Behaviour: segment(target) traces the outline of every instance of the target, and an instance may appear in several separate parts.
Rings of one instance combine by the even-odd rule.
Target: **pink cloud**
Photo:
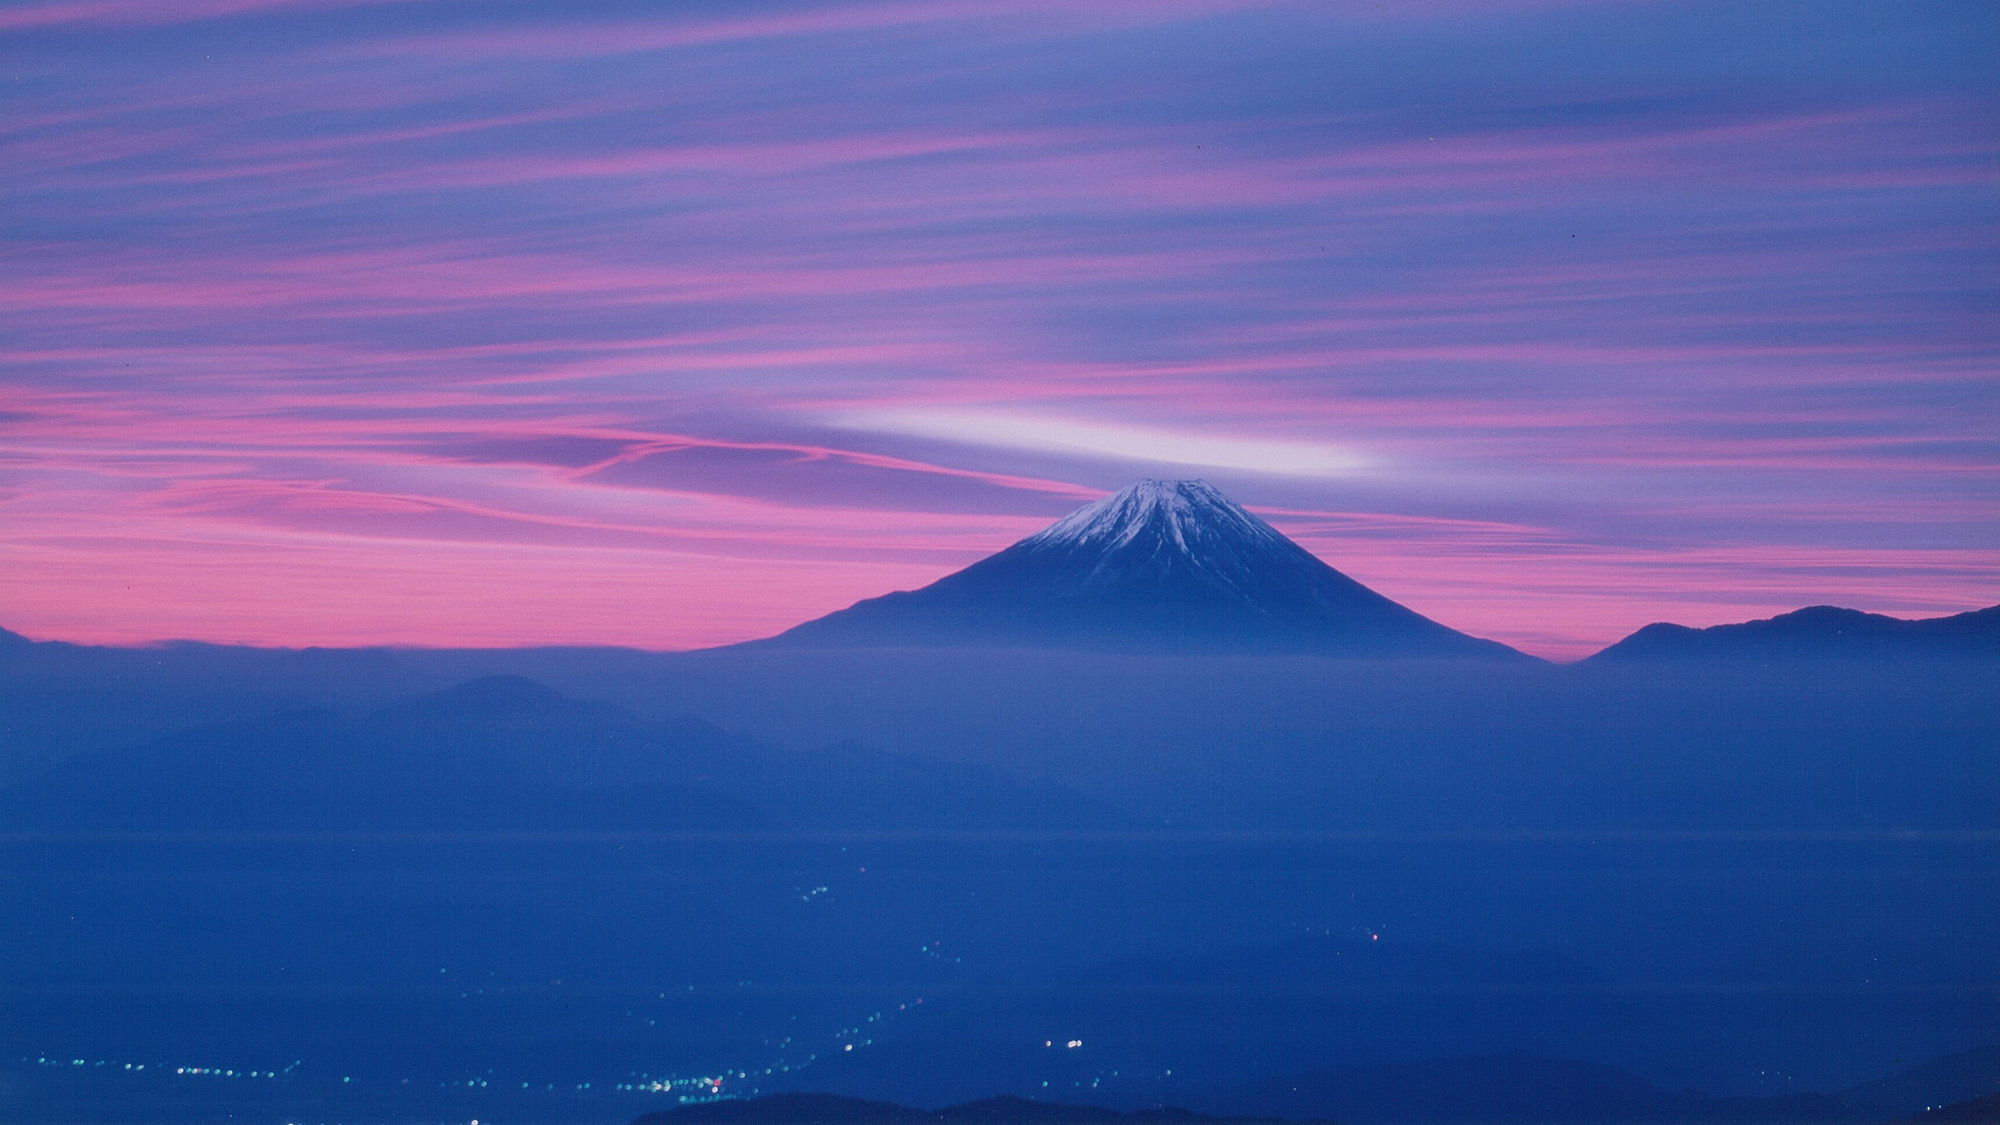
[[[566,59],[595,58],[788,38],[890,30],[970,22],[1002,21],[1017,32],[1026,27],[1102,28],[1140,26],[1271,5],[1267,0],[1128,0],[1082,5],[1046,0],[930,0],[926,2],[883,2],[801,8],[780,13],[710,20],[678,18],[615,21],[566,26],[510,27],[369,42],[358,48],[358,53],[487,60],[499,58]]]
[[[284,22],[330,2],[68,0],[0,12],[26,60],[0,139],[24,233],[0,278],[12,345],[0,401],[0,491],[10,583],[44,635],[196,633],[175,597],[211,608],[230,635],[271,640],[422,635],[368,609],[371,587],[414,621],[491,635],[686,645],[739,638],[970,562],[1118,478],[1173,467],[827,428],[826,418],[861,408],[946,407],[1221,438],[1356,447],[1382,471],[1287,492],[1270,514],[1342,565],[1451,624],[1569,653],[1651,615],[1722,621],[1812,598],[1903,610],[1976,604],[1984,581],[1937,549],[1992,519],[1990,207],[1995,147],[1970,85],[1897,84],[1929,94],[1741,99],[1672,67],[1614,79],[1513,74],[1450,114],[1407,104],[1407,75],[1260,73],[1303,43],[1336,55],[1360,35],[1420,47],[1429,20],[1496,31],[1562,4],[1245,5],[877,2],[600,21],[551,9],[528,24],[478,5],[426,6],[422,35],[360,13]],[[447,559],[466,568],[468,597],[530,607],[512,624],[408,600],[404,588],[448,596]],[[235,18],[212,71],[147,53],[195,36],[149,27]],[[527,590],[507,568],[621,592],[648,624],[621,621],[593,591]],[[306,605],[258,568],[297,553]],[[244,588],[241,608],[193,587],[203,568]],[[130,601],[90,576],[131,572],[157,601]],[[696,594],[673,603],[635,577],[649,565]]]
[[[147,0],[57,0],[53,2],[31,3],[0,11],[0,30],[19,30],[70,25],[97,26],[145,26],[195,22],[244,15],[303,10],[361,7],[377,3],[381,0],[176,0],[168,5]]]

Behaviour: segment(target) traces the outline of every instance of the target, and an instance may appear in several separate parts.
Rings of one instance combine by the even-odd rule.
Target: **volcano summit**
[[[1143,481],[1079,509],[1034,536],[920,589],[869,599],[755,644],[804,648],[887,647],[1023,647],[1133,651],[1287,652],[1362,657],[1461,657],[1530,659],[1505,645],[1456,632],[1378,594],[1329,566],[1203,481]]]

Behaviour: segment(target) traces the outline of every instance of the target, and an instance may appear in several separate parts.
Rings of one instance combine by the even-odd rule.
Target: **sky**
[[[1344,572],[1447,625],[1565,660],[1657,620],[1710,625],[1825,603],[1923,617],[2000,603],[2000,7],[1989,3],[1107,0],[862,0],[840,4],[302,0],[20,0],[0,14],[0,625],[36,638],[119,644],[176,638],[286,646],[608,644],[671,650],[742,641],[969,564],[1103,493],[1142,478],[1205,477]]]

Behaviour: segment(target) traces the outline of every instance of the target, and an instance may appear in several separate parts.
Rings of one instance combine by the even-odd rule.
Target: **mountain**
[[[1518,1052],[1404,1063],[1332,1067],[1191,1095],[1189,1103],[1214,1116],[1175,1107],[1129,1111],[1000,1096],[928,1112],[888,1102],[826,1094],[797,1093],[691,1105],[641,1116],[633,1125],[1206,1125],[1210,1123],[1339,1120],[1364,1125],[1588,1125],[1611,1121],[1673,1125],[1872,1125],[1913,1105],[1911,1121],[1964,1123],[1999,1121],[2000,1093],[1966,1096],[1943,1105],[1909,1101],[1916,1087],[1944,1073],[1960,1087],[1973,1070],[1991,1066],[1992,1048],[1959,1055],[1837,1094],[1718,1097],[1692,1090],[1667,1091],[1635,1074],[1607,1065]]]
[[[2000,606],[1938,618],[1910,620],[1830,606],[1813,606],[1767,619],[1697,629],[1669,623],[1652,623],[1588,659],[1604,663],[1658,660],[1884,659],[2000,657]]]
[[[796,647],[1018,647],[1161,651],[1302,652],[1348,656],[1529,658],[1503,645],[1461,634],[1398,604],[1338,572],[1203,481],[1144,481],[1079,509],[1035,535],[923,588],[869,599],[756,644]]]
[[[930,1111],[883,1102],[819,1094],[781,1094],[742,1101],[726,1101],[697,1104],[641,1116],[633,1125],[1030,1125],[1221,1125],[1246,1119],[1211,1117],[1176,1108],[1155,1108],[1126,1113],[1100,1107],[1037,1101],[1001,1096]]]
[[[1922,1065],[1841,1091],[1841,1098],[1859,1104],[1883,1106],[1908,1115],[1921,1115],[1925,1110],[1986,1098],[1990,1104],[2000,1100],[2000,1044],[1957,1053]],[[1962,1118],[1919,1117],[1923,1120],[1966,1120]]]
[[[1897,1120],[1930,1125],[1993,1125],[2000,1122],[2000,1092],[1929,1108],[1911,1117]]]
[[[323,710],[302,710],[177,732],[138,748],[78,756],[0,791],[0,814],[12,828],[67,830],[115,828],[160,831],[422,831],[862,828],[872,830],[1123,825],[1119,813],[1056,785],[1019,779],[1001,771],[842,744],[811,752],[786,751],[727,734],[692,717],[651,723],[610,704],[576,701],[519,676],[491,676],[348,720]]]
[[[177,730],[256,718],[288,710],[324,709],[346,713],[372,710],[398,698],[473,678],[486,669],[465,671],[416,665],[387,649],[268,649],[183,642],[133,647],[114,647],[0,637],[0,786],[21,780],[75,754],[142,745]]]
[[[1410,1063],[1331,1067],[1225,1090],[1194,1100],[1197,1105],[1227,1105],[1235,1112],[1295,1118],[1334,1115],[1358,1125],[1458,1125],[1653,1122],[1663,1125],[1750,1125],[1822,1125],[1881,1122],[1885,1110],[1822,1094],[1719,1098],[1697,1092],[1664,1090],[1636,1075],[1607,1065],[1518,1053]]]

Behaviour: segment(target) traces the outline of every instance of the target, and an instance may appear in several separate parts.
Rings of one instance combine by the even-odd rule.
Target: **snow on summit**
[[[1372,656],[1521,656],[1512,649],[1456,632],[1388,599],[1334,569],[1203,480],[1143,480],[1073,512],[1040,532],[922,589],[869,599],[760,643],[827,646],[1009,646],[1135,650],[1299,651]]]
[[[1143,533],[1149,525],[1158,525],[1183,549],[1189,549],[1188,540],[1214,532],[1233,532],[1246,538],[1284,539],[1281,534],[1237,505],[1204,480],[1164,481],[1147,479],[1079,509],[1028,539],[1023,544],[1068,542],[1093,543],[1126,541]]]
[[[1026,555],[1067,556],[1078,589],[1109,588],[1147,580],[1149,570],[1156,581],[1177,570],[1254,603],[1257,588],[1277,572],[1314,558],[1265,522],[1244,510],[1207,482],[1144,480],[1076,511],[1009,549]]]

